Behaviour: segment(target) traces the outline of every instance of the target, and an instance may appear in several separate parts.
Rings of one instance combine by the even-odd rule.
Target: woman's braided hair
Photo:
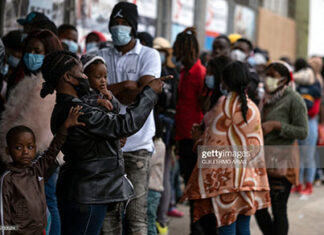
[[[182,32],[177,35],[176,40],[173,47],[174,53],[178,58],[183,58],[184,61],[189,63],[195,62],[195,61],[199,56],[199,43],[197,39],[196,29],[193,27],[188,27]]]
[[[40,94],[42,98],[46,97],[49,94],[53,94],[53,93],[57,86],[59,80],[65,72],[70,70],[73,67],[79,64],[80,64],[80,62],[76,54],[73,53],[68,51],[57,51],[49,54],[45,56],[41,70],[45,81],[41,90]]]
[[[236,61],[232,62],[226,66],[223,72],[223,80],[224,82],[230,90],[238,93],[240,97],[241,105],[242,116],[243,116],[245,122],[247,123],[247,119],[246,117],[248,109],[246,94],[246,89],[248,85],[251,80],[251,78],[249,74],[249,69],[247,64],[239,61]]]

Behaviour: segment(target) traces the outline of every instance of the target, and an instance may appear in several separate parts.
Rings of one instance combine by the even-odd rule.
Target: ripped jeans
[[[125,221],[125,229],[124,234],[131,235],[140,235],[147,234],[148,225],[147,218],[147,208],[148,190],[149,168],[149,163],[152,153],[145,150],[140,150],[132,152],[124,152],[123,154],[125,165],[125,170],[128,178],[133,185],[136,196],[129,202],[126,208]],[[115,211],[111,211],[107,213],[104,223],[102,231],[102,235],[116,235],[120,234],[120,230],[118,229],[122,223],[120,214],[117,211],[118,217]]]

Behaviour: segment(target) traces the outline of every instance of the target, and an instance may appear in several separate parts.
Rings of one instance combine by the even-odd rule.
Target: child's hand
[[[99,105],[104,107],[108,110],[111,111],[113,110],[113,106],[111,102],[109,100],[103,99],[98,99],[98,101],[97,101]]]
[[[120,146],[121,148],[124,147],[125,143],[126,145],[127,138],[125,137],[123,138],[121,138],[120,141]]]
[[[78,117],[83,114],[85,113],[79,111],[82,109],[82,108],[83,107],[78,105],[75,107],[71,107],[70,111],[69,112],[68,116],[64,123],[64,127],[66,130],[71,127],[76,126],[85,126],[85,123],[81,122],[78,121]]]
[[[112,95],[111,91],[108,90],[106,86],[105,88],[103,88],[99,90],[101,94],[102,94],[107,97],[108,100],[111,100],[113,98]]]

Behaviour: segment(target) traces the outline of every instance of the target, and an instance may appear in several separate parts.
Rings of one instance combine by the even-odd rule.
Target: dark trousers
[[[61,234],[64,235],[99,235],[108,207],[108,204],[80,204],[75,202],[67,201],[59,201],[59,205],[58,203],[61,219]]]
[[[286,178],[274,179],[276,178],[269,178],[270,187],[271,189],[270,193],[272,206],[273,218],[271,216],[267,208],[257,211],[255,215],[258,224],[260,228],[264,235],[274,235],[272,234],[281,235],[288,235],[288,227],[287,204],[291,189],[292,185]]]
[[[194,141],[190,139],[184,139],[179,141],[179,152],[180,160],[179,158],[180,169],[180,173],[184,180],[187,186],[189,179],[197,161],[197,154],[192,151],[194,143]],[[193,219],[194,201],[189,201],[190,205],[190,225],[191,235],[213,235],[217,233],[204,230],[210,228],[216,232],[215,227],[216,229],[216,220],[214,215],[208,215],[203,217],[195,223],[193,223]],[[207,223],[209,225],[206,227]]]

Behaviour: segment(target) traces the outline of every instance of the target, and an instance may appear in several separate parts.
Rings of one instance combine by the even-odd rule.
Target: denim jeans
[[[229,225],[220,227],[219,228],[218,233],[219,231],[219,235],[250,235],[250,216],[240,215],[238,215],[237,220],[233,223]]]
[[[155,222],[156,222],[157,215],[157,211],[162,193],[154,190],[149,190],[148,193],[148,208],[147,212],[148,220],[148,235],[157,235],[156,226]]]
[[[125,165],[125,169],[128,179],[132,182],[136,196],[130,200],[126,208],[125,223],[125,234],[130,235],[138,235],[147,234],[147,199],[148,189],[149,167],[149,161],[152,155],[153,154],[145,150],[138,150],[140,151],[128,152],[124,152],[123,154]],[[105,235],[114,235],[119,233],[110,233],[115,229],[119,229],[118,228],[122,223],[122,217],[113,215],[114,212],[108,212],[103,226],[103,230]]]
[[[161,114],[159,116],[160,121],[162,122],[164,127],[165,127],[165,132],[163,136],[163,141],[166,145],[167,147],[171,147],[170,144],[171,139],[172,135],[172,130],[174,123],[174,119],[165,115]]]
[[[51,219],[51,223],[49,231],[49,235],[60,235],[61,228],[60,217],[57,204],[56,191],[56,185],[58,174],[58,170],[56,170],[48,180],[45,184],[45,188],[46,200],[47,206],[50,213]]]
[[[162,193],[161,200],[160,198],[160,203],[158,206],[157,217],[157,221],[161,224],[165,225],[167,222],[167,213],[170,205],[171,199],[171,182],[170,177],[171,157],[171,148],[166,148],[166,153],[164,167],[163,184],[164,190]]]
[[[101,235],[122,235],[123,229],[123,223],[122,225],[123,216],[124,204],[122,201],[121,203],[117,203],[112,209],[108,210],[105,216],[104,221],[101,232]]]
[[[311,183],[314,181],[316,170],[316,159],[315,161],[316,146],[318,134],[318,120],[316,116],[308,121],[309,128],[308,129],[308,134],[307,138],[303,140],[299,140],[300,150],[300,174],[299,179],[301,184],[308,182]],[[304,173],[305,175],[305,180],[304,177]]]
[[[125,164],[125,170],[128,177],[133,184],[136,195],[136,197],[130,201],[126,209],[126,214],[125,218],[126,226],[126,235],[138,235],[147,234],[147,197],[148,191],[149,169],[149,164],[152,153],[145,150],[140,150],[133,152],[125,152],[123,153]]]
[[[99,234],[108,208],[108,204],[80,204],[75,202],[67,201],[59,201],[59,208],[61,219],[61,231],[62,235],[97,235]]]

